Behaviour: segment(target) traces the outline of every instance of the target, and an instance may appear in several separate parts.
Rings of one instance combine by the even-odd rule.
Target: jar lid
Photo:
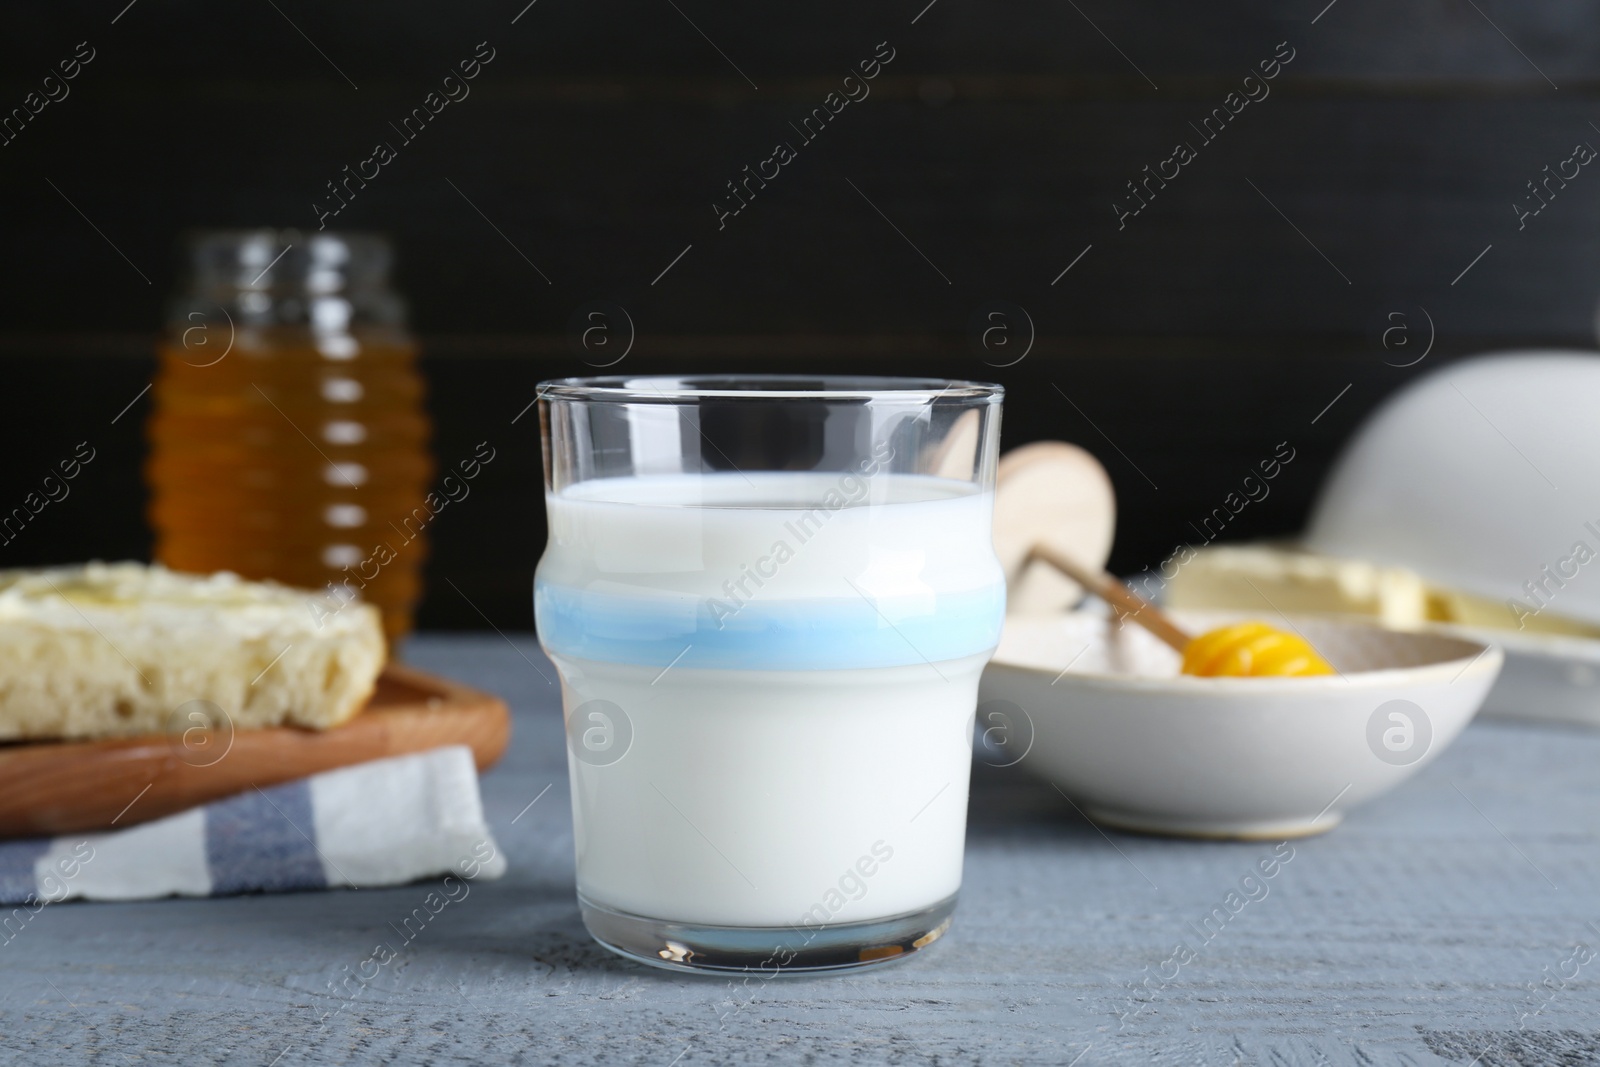
[[[393,260],[393,248],[386,238],[375,233],[337,232],[304,233],[293,229],[264,229],[199,231],[188,237],[190,264],[196,282],[204,288],[219,285],[242,290],[291,292],[318,295],[385,285]]]

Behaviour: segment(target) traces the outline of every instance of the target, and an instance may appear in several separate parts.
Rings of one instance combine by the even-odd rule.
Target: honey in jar
[[[433,471],[414,342],[405,330],[403,305],[387,284],[392,255],[388,242],[371,235],[258,231],[202,233],[191,240],[191,281],[171,310],[154,388],[147,473],[156,560],[174,569],[195,572],[229,570],[251,579],[270,579],[322,592],[319,611],[336,612],[355,595],[379,608],[390,644],[408,632],[419,593],[430,517],[425,499]]]

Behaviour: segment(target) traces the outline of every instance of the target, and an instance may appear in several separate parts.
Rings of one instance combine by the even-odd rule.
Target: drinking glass
[[[979,674],[998,642],[1004,610],[1004,578],[990,539],[1001,387],[925,379],[749,376],[572,378],[540,385],[549,539],[535,578],[535,613],[541,644],[559,670],[567,730],[579,900],[585,924],[598,942],[626,956],[670,968],[788,973],[861,966],[898,958],[931,944],[948,929],[961,882],[973,718]]]

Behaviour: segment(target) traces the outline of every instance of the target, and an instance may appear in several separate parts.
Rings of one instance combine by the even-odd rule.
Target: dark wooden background
[[[1163,558],[1281,440],[1298,452],[1269,499],[1239,515],[1230,538],[1294,532],[1340,444],[1384,395],[1453,358],[1498,346],[1591,345],[1600,271],[1600,175],[1587,168],[1521,229],[1513,205],[1581,141],[1600,145],[1600,10],[1591,4],[1473,0],[1071,3],[941,1],[765,6],[694,0],[343,4],[250,0],[226,7],[170,0],[114,0],[8,9],[0,45],[0,110],[13,107],[84,40],[97,57],[0,155],[0,209],[4,209],[0,503],[20,498],[80,439],[101,451],[72,494],[0,551],[5,566],[147,553],[139,475],[145,400],[110,422],[151,378],[150,347],[177,279],[179,234],[192,226],[314,226],[325,183],[356,162],[482,41],[496,51],[464,101],[449,105],[334,222],[393,234],[413,326],[423,339],[440,455],[449,460],[489,438],[503,456],[437,524],[424,626],[482,626],[482,620],[441,578],[447,574],[504,629],[530,626],[529,579],[544,538],[533,419],[511,424],[542,378],[588,371],[567,329],[576,308],[598,299],[626,307],[637,333],[622,371],[845,370],[979,377],[1007,384],[1006,444],[1059,436],[1090,447],[1113,473],[1122,511],[1114,567],[1128,573]],[[1123,230],[1112,208],[1143,168],[1160,160],[1283,42],[1294,61]],[[789,129],[885,40],[896,52],[864,102],[850,105],[808,146]],[[994,300],[1027,310],[1037,339],[1021,363],[974,345],[968,323]],[[796,142],[800,157],[720,232],[711,204],[780,140]]]

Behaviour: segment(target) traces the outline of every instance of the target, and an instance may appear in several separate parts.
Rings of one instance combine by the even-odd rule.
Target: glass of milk
[[[949,927],[961,882],[973,719],[979,675],[999,640],[1006,592],[990,533],[1002,389],[995,385],[926,379],[750,376],[569,378],[540,386],[549,540],[534,581],[539,640],[560,672],[568,741],[579,901],[587,928],[602,944],[626,956],[669,968],[787,973],[862,966],[903,957],[936,941]]]

